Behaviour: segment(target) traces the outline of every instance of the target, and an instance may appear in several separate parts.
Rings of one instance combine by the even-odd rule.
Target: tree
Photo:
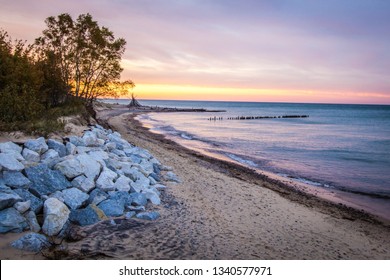
[[[127,80],[122,82],[118,81],[115,81],[111,82],[104,87],[97,91],[101,93],[97,95],[99,96],[108,96],[116,98],[121,97],[126,97],[130,95],[135,85],[131,80]]]
[[[51,61],[55,62],[58,66],[62,80],[71,90],[72,94],[89,102],[104,94],[110,84],[117,82],[123,69],[120,66],[120,61],[125,49],[126,42],[123,38],[115,39],[112,31],[105,27],[100,27],[90,14],[81,14],[75,22],[69,14],[62,14],[56,17],[50,17],[46,19],[47,28],[43,32],[43,36],[36,39],[36,44],[40,50],[40,54],[47,57],[52,56]]]
[[[43,80],[42,74],[33,58],[32,51],[32,46],[24,44],[25,42],[18,40],[13,41],[5,31],[0,30],[0,121],[6,122],[25,121],[35,118],[43,112],[42,102],[43,98],[39,91]]]

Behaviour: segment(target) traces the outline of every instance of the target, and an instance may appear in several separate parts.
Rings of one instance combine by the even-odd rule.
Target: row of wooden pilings
[[[290,118],[307,118],[310,116],[308,115],[284,115],[280,116],[245,116],[229,117],[225,119],[230,120],[246,120],[265,119],[271,119]],[[224,120],[224,118],[222,117],[218,117],[214,116],[207,119],[210,121]]]

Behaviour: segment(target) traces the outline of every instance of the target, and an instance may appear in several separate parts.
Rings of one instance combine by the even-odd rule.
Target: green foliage
[[[39,91],[42,83],[42,74],[37,67],[31,57],[31,46],[27,46],[21,41],[16,41],[13,43],[6,32],[0,30],[0,120],[5,122],[20,121],[26,121],[30,119],[35,118],[43,113],[42,97]]]
[[[68,14],[62,14],[56,17],[50,17],[46,19],[47,28],[43,32],[43,36],[35,40],[36,44],[39,48],[41,56],[46,57],[50,55],[54,58],[59,69],[60,76],[64,84],[68,86],[74,95],[90,102],[102,95],[107,95],[107,87],[112,83],[118,81],[120,74],[123,70],[120,66],[120,61],[125,49],[126,42],[123,38],[115,39],[112,31],[105,27],[100,27],[90,14],[82,14],[75,20]]]
[[[0,30],[0,130],[12,130],[19,129],[29,132],[45,134],[62,128],[63,124],[58,121],[59,117],[71,114],[87,114],[92,101],[103,95],[110,95],[114,97],[127,93],[135,86],[131,80],[119,82],[120,73],[124,70],[120,67],[120,61],[125,49],[126,41],[122,38],[116,39],[112,31],[105,27],[100,27],[90,14],[82,14],[75,20],[68,14],[62,14],[56,17],[50,17],[45,20],[47,27],[40,38],[36,39],[35,44],[29,45],[19,40],[13,41],[5,31]]]
[[[27,85],[17,86],[13,85],[9,85],[4,89],[0,92],[0,112],[1,120],[5,122],[24,121],[35,119],[43,114],[43,105],[39,102],[37,94],[32,90],[35,90]]]
[[[70,90],[69,86],[62,80],[60,68],[58,66],[55,55],[52,53],[47,53],[47,55],[45,58],[40,60],[38,64],[43,75],[43,81],[41,85],[40,90],[45,100],[45,106],[46,108],[58,106],[62,104],[67,101]]]
[[[86,119],[88,119],[89,115],[85,108],[84,103],[77,99],[69,98],[66,103],[65,103],[60,106],[54,107],[44,111],[44,114],[36,118],[29,119],[28,121],[20,121],[6,122],[0,121],[0,131],[11,131],[20,130],[32,134],[47,136],[49,133],[64,130],[64,122],[60,120],[62,116],[80,115]]]

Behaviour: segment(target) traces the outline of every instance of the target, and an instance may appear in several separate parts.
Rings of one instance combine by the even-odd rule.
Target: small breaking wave
[[[277,173],[279,176],[290,179],[295,182],[300,183],[301,183],[314,187],[318,187],[328,189],[332,189],[342,191],[347,193],[351,193],[361,195],[367,196],[375,198],[386,199],[390,199],[390,194],[386,192],[380,193],[381,192],[376,192],[364,190],[357,190],[339,186],[329,184],[311,180],[306,178],[298,177],[282,173]]]
[[[243,158],[234,154],[226,153],[226,157],[227,156],[231,159],[244,165],[245,165],[256,168],[259,166],[254,162],[252,160],[246,159]]]
[[[193,140],[193,137],[192,136],[185,133],[181,133],[180,136],[184,139],[189,140]]]
[[[334,189],[335,187],[329,184],[323,183],[316,181],[311,180],[306,178],[298,177],[282,173],[278,173],[279,176],[286,178],[288,178],[294,181],[299,183],[303,183],[311,186],[318,187],[328,188],[332,188]]]

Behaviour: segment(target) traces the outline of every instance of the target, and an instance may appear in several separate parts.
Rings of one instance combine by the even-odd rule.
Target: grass
[[[0,131],[20,131],[24,132],[28,134],[44,136],[47,137],[47,135],[53,132],[61,131],[64,129],[65,123],[61,119],[61,117],[73,115],[80,115],[87,119],[89,115],[83,103],[78,101],[72,101],[64,105],[46,110],[43,116],[39,118],[33,120],[12,122],[11,123],[5,122],[0,121]]]

